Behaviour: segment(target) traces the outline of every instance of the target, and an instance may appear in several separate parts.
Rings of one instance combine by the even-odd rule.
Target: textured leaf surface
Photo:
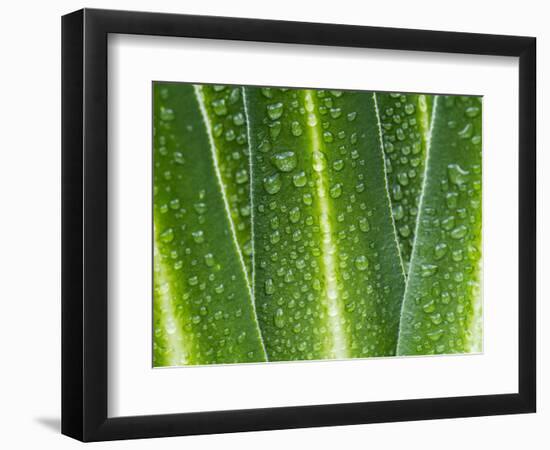
[[[481,291],[480,287],[481,241],[481,99],[476,97],[435,97],[433,119],[423,192],[420,203],[418,224],[404,300],[398,348],[399,355],[446,353],[461,353],[481,350]]]
[[[380,131],[374,95],[370,93],[259,88],[245,88],[251,142],[254,255],[254,286],[256,309],[269,360],[295,360],[395,355],[400,308],[404,289],[404,278],[391,216],[390,202],[387,191]]]
[[[223,186],[230,210],[236,236],[246,264],[248,275],[251,276],[251,260],[252,248],[251,237],[249,155],[247,137],[247,128],[241,87],[204,85],[196,87],[202,96],[205,108],[205,119],[209,124],[215,145],[219,170]]]
[[[217,160],[217,156],[231,150],[221,149],[218,153],[204,98],[199,90],[190,85],[155,83],[154,88],[154,228],[155,251],[154,258],[154,362],[156,366],[171,365],[247,362],[266,360],[256,319],[244,262],[238,246],[238,238],[230,218],[230,203],[222,188],[223,178]],[[228,169],[228,173],[237,169],[236,165]]]
[[[377,97],[384,145],[388,183],[400,249],[406,273],[407,273],[415,234],[416,223],[418,212],[418,202],[420,197],[425,167],[425,161],[428,135],[429,131],[432,102],[432,96],[419,94],[377,93]]]

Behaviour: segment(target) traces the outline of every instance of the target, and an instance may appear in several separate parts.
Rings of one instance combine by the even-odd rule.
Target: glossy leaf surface
[[[231,208],[218,162],[218,154],[225,154],[225,147],[218,152],[213,132],[215,125],[210,120],[201,90],[190,85],[162,83],[154,83],[154,296],[154,365],[174,365],[247,362],[265,360],[265,354],[256,319],[244,261],[238,245],[238,237],[229,212]]]
[[[419,208],[419,215],[407,286],[404,299],[398,350],[400,355],[446,353],[461,353],[481,351],[481,209],[482,205],[481,186],[482,177],[481,168],[481,99],[477,97],[439,97],[435,99],[423,190]]]
[[[389,190],[392,203],[393,213],[404,266],[407,273],[415,235],[416,223],[418,212],[418,203],[421,193],[425,166],[432,102],[432,96],[415,94],[385,93],[376,93],[383,137]]]
[[[399,317],[404,288],[404,277],[391,215],[390,201],[387,193],[380,129],[373,93],[260,88],[246,88],[246,105],[251,140],[254,265],[253,282],[257,314],[269,360],[296,360],[378,356],[395,354]]]
[[[250,199],[249,148],[247,138],[247,128],[241,87],[235,86],[209,85],[197,86],[197,90],[203,98],[206,116],[214,142],[217,158],[217,162],[222,183],[228,203],[237,239],[247,267],[248,276],[251,277],[251,257],[252,253],[251,230]]]

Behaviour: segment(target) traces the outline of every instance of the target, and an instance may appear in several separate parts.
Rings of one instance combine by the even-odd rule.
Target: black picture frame
[[[62,433],[83,441],[91,441],[341,425],[535,412],[536,404],[536,38],[480,34],[233,18],[83,9],[62,17]],[[110,33],[353,47],[519,57],[519,287],[518,296],[519,318],[519,384],[517,393],[489,395],[305,406],[108,418],[107,413],[108,387],[107,326],[107,262],[108,246],[107,207],[108,190],[107,175],[107,38]]]

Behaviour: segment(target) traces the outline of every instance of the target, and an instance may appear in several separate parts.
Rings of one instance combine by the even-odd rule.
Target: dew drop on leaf
[[[274,165],[282,172],[290,172],[296,168],[297,162],[296,154],[292,151],[284,151],[286,152],[281,152],[274,155],[272,159]]]
[[[264,188],[266,192],[272,195],[273,195],[280,191],[280,190],[282,186],[282,181],[280,175],[277,173],[271,175],[264,178],[263,182]]]

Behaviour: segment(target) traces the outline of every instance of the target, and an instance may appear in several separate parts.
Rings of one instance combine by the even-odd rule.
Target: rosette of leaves
[[[481,98],[471,97],[252,87],[154,83],[154,366],[355,358],[479,352],[481,348]]]

